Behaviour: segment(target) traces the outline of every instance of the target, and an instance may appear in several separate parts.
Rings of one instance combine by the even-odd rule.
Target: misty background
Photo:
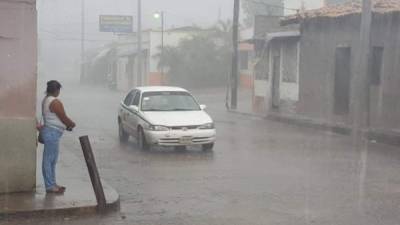
[[[65,76],[74,79],[79,77],[81,30],[81,0],[37,0],[38,16],[39,65],[39,75],[45,79],[50,77],[62,80]],[[232,19],[233,9],[233,0],[146,0],[142,2],[143,30],[150,29],[160,29],[160,21],[153,18],[153,14],[158,11],[165,11],[165,23],[166,29],[194,25],[205,27],[211,26],[220,20],[226,21]],[[85,50],[99,48],[119,37],[109,33],[103,33],[99,32],[99,15],[130,15],[134,16],[134,30],[136,30],[137,0],[85,0]],[[301,7],[303,1],[295,0],[284,0],[285,8],[296,9]],[[304,0],[304,5],[308,9],[321,7],[323,0]],[[285,10],[286,14],[293,13],[293,10]],[[241,19],[245,18],[242,12]]]

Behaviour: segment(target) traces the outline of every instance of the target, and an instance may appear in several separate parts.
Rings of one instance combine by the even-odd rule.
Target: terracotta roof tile
[[[294,23],[298,23],[302,19],[306,19],[322,17],[339,17],[348,15],[353,14],[357,14],[361,13],[361,7],[362,9],[361,1],[357,0],[354,0],[347,3],[327,6],[319,9],[303,11],[295,15],[288,16],[282,19],[282,24],[285,25]],[[400,0],[373,0],[373,11],[376,13],[381,13],[383,14],[393,12],[400,12]]]

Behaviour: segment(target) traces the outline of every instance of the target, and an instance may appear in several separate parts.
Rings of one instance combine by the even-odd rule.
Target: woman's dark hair
[[[52,80],[47,82],[47,86],[46,93],[49,94],[54,94],[61,89],[62,85],[57,81],[56,80]]]

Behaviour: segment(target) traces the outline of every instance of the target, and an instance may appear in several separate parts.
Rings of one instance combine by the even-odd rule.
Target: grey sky
[[[204,25],[211,24],[217,20],[220,8],[222,19],[232,18],[233,0],[142,0],[143,8],[143,17],[144,27],[149,28],[157,26],[159,22],[152,17],[153,13],[158,10],[162,10],[166,11],[166,21],[168,26],[178,26],[195,24]],[[80,14],[81,0],[38,0],[39,14],[42,24],[52,24],[79,23],[80,19]],[[96,24],[98,20],[98,15],[103,14],[116,14],[131,15],[136,13],[136,0],[86,0],[86,22]],[[305,0],[307,8],[315,8],[321,6],[323,0]],[[285,6],[289,8],[300,8],[300,0],[285,0]]]

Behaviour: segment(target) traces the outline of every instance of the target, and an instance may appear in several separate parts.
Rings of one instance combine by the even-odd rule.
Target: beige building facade
[[[34,190],[36,183],[36,137],[35,122],[37,66],[37,47],[36,0],[0,0],[0,193],[4,193],[28,191]]]

